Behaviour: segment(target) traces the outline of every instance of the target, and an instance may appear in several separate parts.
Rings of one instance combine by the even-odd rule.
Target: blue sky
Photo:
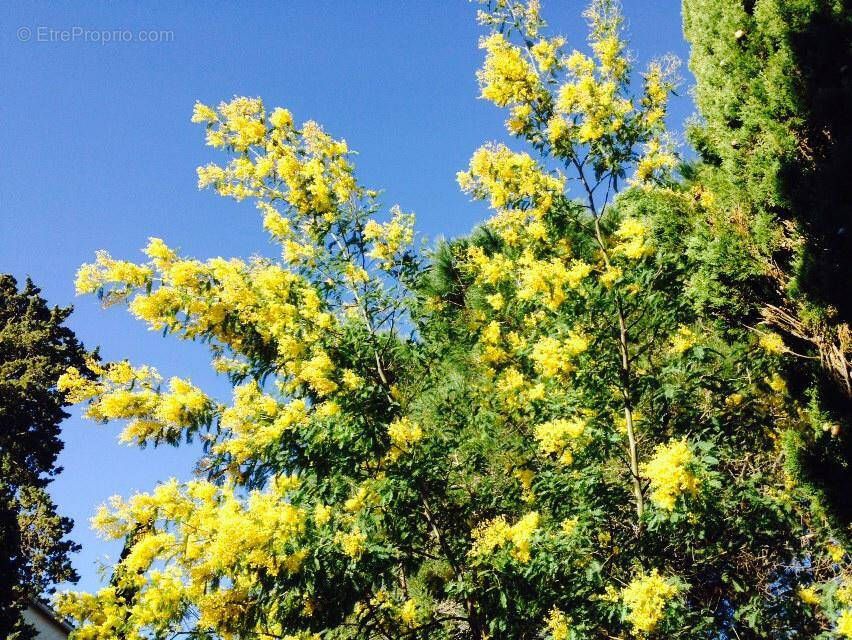
[[[261,96],[268,107],[287,106],[298,121],[314,118],[360,153],[355,160],[361,182],[385,190],[384,202],[417,213],[419,231],[431,237],[463,234],[486,215],[459,192],[453,177],[482,142],[504,138],[504,113],[479,99],[474,73],[483,58],[477,47],[476,7],[463,0],[318,0],[190,2],[186,0],[40,0],[5,5],[0,19],[0,114],[5,149],[0,181],[0,271],[34,279],[52,304],[76,306],[70,324],[88,347],[100,346],[104,358],[152,364],[165,376],[184,375],[224,400],[228,384],[212,375],[204,347],[151,334],[121,309],[101,310],[94,298],[74,299],[73,280],[76,269],[102,247],[121,259],[138,259],[148,236],[156,236],[196,258],[243,256],[272,251],[251,203],[237,204],[196,189],[195,166],[221,157],[203,144],[203,129],[188,120],[195,100],[212,103],[238,95]],[[117,556],[119,545],[98,540],[89,530],[88,519],[107,496],[147,490],[168,477],[189,478],[198,451],[193,447],[137,450],[117,444],[118,425],[100,426],[81,420],[77,411],[62,427],[66,447],[59,461],[66,469],[50,489],[62,512],[77,520],[73,537],[85,547],[73,560],[82,577],[78,588],[95,589],[102,583],[96,563]],[[639,63],[668,52],[687,58],[676,0],[624,0],[633,50]],[[544,0],[544,14],[554,32],[566,36],[571,47],[584,44],[583,0]],[[93,42],[93,34],[62,42],[61,30],[120,32],[134,41]],[[671,127],[678,131],[693,108],[686,91],[673,102]],[[140,30],[170,31],[164,42],[139,42]]]

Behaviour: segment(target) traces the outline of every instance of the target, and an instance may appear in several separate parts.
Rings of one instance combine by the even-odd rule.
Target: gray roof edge
[[[28,602],[30,606],[38,610],[47,617],[54,623],[60,627],[65,631],[69,633],[74,631],[74,627],[64,620],[50,607],[39,600],[31,597]]]

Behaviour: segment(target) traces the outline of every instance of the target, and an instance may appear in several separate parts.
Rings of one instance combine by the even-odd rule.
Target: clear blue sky
[[[188,121],[195,99],[214,104],[235,94],[262,97],[267,106],[288,106],[298,121],[314,118],[360,153],[356,161],[361,181],[386,191],[385,202],[417,213],[419,230],[429,236],[462,234],[485,215],[459,192],[453,177],[482,142],[503,138],[505,113],[478,99],[474,73],[481,61],[474,6],[463,0],[316,0],[191,2],[187,0],[42,0],[28,3],[5,3],[0,18],[0,107],[4,152],[0,177],[0,271],[33,278],[51,303],[77,307],[69,323],[89,348],[99,345],[106,360],[125,358],[157,366],[164,375],[184,375],[225,399],[228,386],[212,374],[204,348],[151,334],[121,309],[101,310],[94,298],[74,299],[73,280],[77,267],[102,247],[121,258],[138,259],[148,236],[156,236],[198,258],[244,256],[272,251],[251,204],[238,205],[196,188],[195,166],[218,158],[203,142],[203,130]],[[111,495],[143,491],[172,476],[189,478],[197,452],[192,448],[139,451],[116,443],[118,427],[93,425],[75,414],[62,426],[66,447],[59,461],[66,469],[50,489],[62,512],[77,520],[73,536],[85,549],[73,560],[82,577],[79,588],[96,589],[102,581],[96,568],[98,560],[117,556],[118,546],[95,538],[87,523],[97,505]],[[676,0],[625,0],[633,51],[640,62],[669,51],[687,57]],[[583,45],[582,0],[544,0],[544,13],[554,31],[567,37],[570,45]],[[125,30],[137,41],[101,43],[52,39],[48,30],[74,30]],[[671,126],[678,131],[693,108],[686,92],[673,103]],[[172,31],[171,42],[138,42],[139,30]]]

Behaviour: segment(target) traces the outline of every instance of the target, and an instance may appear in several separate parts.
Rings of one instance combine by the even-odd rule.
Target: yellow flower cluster
[[[151,265],[140,268],[159,276],[161,287],[137,293],[130,303],[130,310],[138,318],[148,323],[152,330],[167,328],[180,331],[187,340],[203,335],[214,338],[239,352],[243,338],[240,327],[226,321],[237,317],[243,326],[250,325],[266,340],[290,343],[307,327],[328,328],[332,323],[332,316],[321,309],[321,301],[315,290],[300,276],[264,261],[255,260],[248,264],[240,260],[216,258],[205,262],[175,259],[174,252],[157,239],[152,239],[145,251],[152,260]],[[142,288],[136,280],[118,281],[100,262],[82,267],[90,286],[95,282],[102,288],[112,283],[115,288],[106,291],[106,298],[112,299],[119,295],[126,298],[135,290]],[[317,333],[305,332],[301,337],[309,337]],[[149,277],[147,284],[151,284],[153,277]]]
[[[354,513],[360,512],[370,506],[376,505],[379,501],[379,497],[374,488],[369,484],[362,484],[344,503],[343,507],[347,512]]]
[[[346,397],[363,390],[372,371],[338,367],[340,336],[354,322],[373,332],[371,314],[388,318],[394,273],[376,275],[377,267],[389,272],[413,242],[413,216],[394,208],[389,223],[370,221],[375,193],[356,186],[345,142],[332,139],[313,122],[296,131],[290,113],[280,108],[268,114],[258,99],[237,98],[216,108],[196,105],[192,120],[207,124],[208,143],[237,154],[228,165],[199,168],[199,184],[236,198],[255,197],[266,229],[281,246],[285,264],[268,260],[185,259],[159,239],[150,238],[144,264],[119,261],[102,252],[80,270],[77,289],[82,293],[100,292],[107,302],[127,300],[131,313],[155,329],[210,343],[216,369],[239,379],[256,376],[258,366],[273,374],[270,389],[255,382],[236,386],[231,406],[217,405],[188,382],[174,377],[164,390],[157,372],[120,363],[68,371],[60,383],[69,400],[89,403],[88,415],[98,420],[129,419],[123,438],[141,443],[167,438],[175,441],[182,431],[216,425],[205,464],[223,471],[223,488],[208,483],[170,484],[100,510],[93,523],[106,535],[116,538],[131,536],[132,548],[115,573],[134,587],[132,599],[123,602],[106,592],[99,596],[69,595],[62,600],[67,611],[82,623],[82,638],[130,637],[151,630],[167,635],[180,628],[188,610],[198,614],[198,632],[232,639],[242,631],[248,613],[268,604],[256,601],[258,581],[268,575],[299,572],[311,550],[302,543],[309,512],[316,532],[329,535],[347,557],[358,559],[368,547],[368,531],[357,523],[363,511],[377,502],[378,494],[367,480],[338,508],[311,500],[304,508],[293,492],[299,487],[298,479],[288,476],[269,479],[263,492],[245,490],[246,472],[278,450],[281,440],[306,427],[324,427],[347,406]],[[405,417],[388,425],[392,456],[400,456],[422,438],[422,429]],[[275,620],[284,618],[274,602],[263,631],[284,638],[313,638],[312,634],[287,635]],[[298,615],[310,615],[310,600],[299,599]],[[343,529],[329,532],[333,512]],[[409,605],[401,611],[413,621],[418,614]]]
[[[528,248],[514,261],[502,254],[486,255],[480,247],[471,247],[463,257],[462,268],[475,277],[477,283],[487,285],[496,285],[502,282],[513,282],[517,287],[515,295],[519,301],[538,301],[553,311],[557,310],[567,298],[567,290],[578,289],[592,270],[591,266],[581,260],[558,257],[537,258],[534,252]],[[500,292],[499,298],[489,297],[488,301],[496,310],[500,310],[509,300]],[[562,254],[562,248],[557,246],[557,250]]]
[[[759,344],[767,353],[775,355],[783,353],[786,348],[782,337],[776,333],[772,332],[768,332],[761,335],[759,339]]]
[[[338,384],[331,379],[334,371],[334,365],[329,355],[321,349],[317,349],[314,356],[304,361],[291,363],[288,368],[295,376],[297,380],[306,384],[320,396],[324,396],[333,392],[338,388]]]
[[[844,609],[838,617],[835,629],[835,633],[841,637],[852,638],[852,609]]]
[[[302,216],[333,217],[337,206],[348,201],[358,189],[348,159],[349,151],[345,141],[334,140],[313,121],[304,122],[301,130],[294,129],[291,113],[281,108],[267,114],[261,100],[239,97],[214,109],[197,103],[192,121],[206,123],[208,144],[215,147],[228,147],[240,153],[225,167],[212,164],[198,168],[199,188],[213,186],[221,194],[241,200],[247,197],[273,195],[281,198]]]
[[[567,518],[561,522],[561,530],[565,535],[569,535],[573,534],[576,530],[579,524],[578,518]]]
[[[407,627],[414,627],[422,616],[421,608],[418,602],[415,598],[408,598],[402,605],[399,610],[399,618]]]
[[[366,549],[366,545],[367,535],[361,531],[359,527],[355,527],[350,532],[337,532],[335,541],[341,548],[346,555],[353,559],[358,559]]]
[[[414,214],[404,214],[397,206],[391,209],[392,219],[388,223],[380,224],[371,219],[364,227],[364,238],[374,244],[368,255],[378,261],[382,268],[389,269],[396,263],[398,254],[411,245],[414,237]]]
[[[513,135],[524,136],[536,145],[549,144],[553,156],[575,161],[585,146],[598,167],[616,171],[629,162],[636,162],[634,183],[644,184],[675,167],[677,159],[665,130],[668,97],[676,83],[677,60],[671,56],[652,62],[644,75],[643,93],[637,101],[628,94],[630,61],[622,31],[623,20],[617,5],[609,0],[594,0],[585,13],[589,25],[591,56],[576,50],[566,57],[562,52],[564,41],[560,38],[540,38],[537,31],[543,25],[536,11],[530,13],[521,2],[498,2],[491,11],[480,13],[482,23],[493,27],[492,34],[480,43],[487,52],[483,67],[478,73],[483,97],[511,111],[506,125]],[[522,42],[527,51],[509,41],[507,34],[517,27],[523,35]],[[641,155],[634,147],[645,146]]]
[[[635,108],[633,102],[622,95],[627,79],[629,67],[625,43],[620,35],[620,17],[599,2],[595,2],[585,14],[591,25],[589,44],[595,57],[590,57],[576,50],[564,62],[570,77],[558,90],[556,102],[556,113],[547,125],[549,143],[555,146],[567,141],[573,144],[593,144],[607,136],[614,138],[631,118],[635,118]]]
[[[423,435],[422,428],[408,417],[404,417],[394,420],[388,427],[388,432],[391,442],[391,448],[388,454],[388,458],[393,461],[397,459],[402,454],[410,451],[412,445],[422,439]]]
[[[834,543],[830,543],[826,546],[829,556],[833,562],[838,563],[842,562],[846,555],[846,549],[842,546],[838,544]]]
[[[332,514],[332,510],[330,506],[322,504],[317,504],[314,509],[313,515],[314,523],[319,527],[326,525],[331,520]]]
[[[652,501],[660,508],[670,511],[674,509],[677,497],[685,493],[697,493],[697,478],[690,468],[693,459],[693,455],[686,440],[673,440],[668,443],[658,445],[651,459],[641,467],[642,474],[647,477],[650,483]]]
[[[564,260],[556,257],[546,260],[536,259],[531,252],[527,249],[517,262],[520,270],[520,281],[518,287],[517,295],[520,300],[530,300],[538,298],[550,309],[554,311],[567,299],[565,289],[576,289],[591,272],[593,268],[588,264],[580,260],[572,260],[569,267]]]
[[[847,606],[852,605],[852,578],[845,576],[835,593],[835,597],[838,601]]]
[[[806,604],[811,605],[816,605],[820,603],[820,598],[816,590],[812,587],[801,587],[797,590],[797,594],[802,601]]]
[[[678,160],[672,149],[672,144],[668,138],[661,136],[654,136],[644,146],[643,154],[637,163],[633,182],[640,185],[648,183],[659,174],[675,168]]]
[[[541,83],[535,70],[531,63],[523,57],[521,49],[509,43],[501,33],[497,32],[480,41],[480,47],[487,52],[483,68],[476,73],[481,87],[481,97],[494,103],[499,107],[533,102],[542,92]]]
[[[245,497],[239,497],[231,486],[220,487],[206,481],[195,481],[182,485],[173,480],[159,486],[151,494],[138,494],[125,501],[115,496],[93,519],[93,526],[110,539],[130,538],[130,551],[116,567],[114,574],[118,583],[93,595],[68,593],[60,595],[56,603],[58,612],[82,622],[76,637],[96,639],[119,637],[142,637],[137,633],[144,628],[167,629],[181,621],[191,606],[198,611],[200,630],[228,637],[234,623],[243,613],[251,588],[262,575],[280,571],[299,572],[308,552],[298,544],[305,527],[305,512],[289,503],[286,492],[298,486],[298,479],[278,478],[267,492],[252,491]],[[132,596],[117,597],[117,590],[132,587]]]
[[[572,447],[576,447],[576,442],[582,435],[585,429],[585,421],[579,418],[568,419],[560,418],[537,425],[534,430],[534,437],[538,442],[540,452],[547,456],[555,455],[561,464],[570,465],[573,461]]]
[[[538,340],[532,348],[531,356],[537,372],[545,379],[567,374],[574,370],[572,359],[583,353],[588,349],[589,341],[584,335],[576,332],[571,332],[563,340],[550,336],[546,336]]]
[[[477,283],[493,285],[512,277],[512,262],[501,253],[497,253],[491,256],[486,255],[482,248],[474,246],[467,249],[466,253],[462,257],[462,266],[467,268],[475,276]]]
[[[105,640],[112,638],[119,637],[124,626],[126,610],[124,600],[119,598],[116,587],[111,586],[103,588],[94,594],[73,594],[61,593],[55,598],[54,607],[58,613],[69,619],[74,619],[83,623],[82,627],[75,630],[75,639],[80,640]],[[162,609],[172,609],[174,605],[170,602],[168,597],[161,597],[161,605]],[[177,598],[178,607],[181,599]]]
[[[642,101],[643,105],[646,109],[644,116],[647,123],[654,128],[661,124],[665,116],[668,97],[672,87],[670,78],[677,62],[671,60],[666,61],[655,61],[650,64],[648,70],[644,75],[645,94]],[[668,64],[668,68],[664,68],[664,62]]]
[[[212,401],[199,389],[188,382],[176,377],[170,378],[168,391],[161,391],[160,386],[161,379],[155,370],[148,367],[133,368],[126,361],[103,365],[90,361],[87,366],[99,377],[97,381],[86,379],[77,368],[71,367],[58,379],[58,389],[66,393],[69,400],[77,403],[89,401],[85,416],[97,421],[106,421],[120,419],[130,420],[120,437],[121,441],[142,444],[166,438],[174,438],[184,429],[193,425],[214,409]]]
[[[634,109],[632,102],[628,99],[619,96],[622,79],[612,76],[615,66],[608,72],[602,67],[598,67],[592,59],[575,50],[565,63],[571,74],[573,79],[561,86],[557,96],[556,105],[557,114],[549,124],[551,141],[554,145],[566,134],[575,138],[578,143],[585,144],[593,143],[608,135],[616,134],[624,125],[626,119]],[[619,58],[618,63],[619,68],[626,68],[626,62]],[[579,121],[579,126],[575,128],[572,123],[575,119]],[[613,38],[608,42],[619,42]]]
[[[513,471],[513,475],[520,483],[522,491],[522,499],[526,502],[531,502],[535,500],[535,495],[532,486],[535,476],[534,470],[528,469],[517,469]]]
[[[123,287],[131,288],[142,287],[148,283],[153,274],[150,268],[125,261],[114,260],[106,251],[97,251],[96,256],[96,262],[82,266],[78,271],[75,283],[75,288],[77,295],[93,293],[98,291],[108,282],[118,283]],[[112,302],[112,298],[107,297],[107,302]],[[114,294],[115,299],[119,298],[119,294]]]
[[[614,234],[618,241],[613,250],[614,255],[622,255],[628,259],[635,260],[653,254],[653,247],[648,240],[648,236],[650,231],[646,223],[636,218],[628,217],[621,221],[620,225]]]
[[[394,266],[401,253],[413,241],[413,214],[403,214],[396,206],[392,211],[392,220],[385,224],[365,220],[378,193],[360,187],[355,180],[348,147],[345,141],[332,139],[317,123],[310,121],[303,124],[301,129],[294,128],[291,113],[279,108],[268,114],[259,99],[235,98],[232,102],[220,104],[216,109],[197,104],[194,121],[207,123],[208,140],[213,139],[216,145],[239,153],[225,167],[212,164],[198,168],[199,188],[213,186],[220,194],[241,199],[253,196],[264,215],[264,227],[282,244],[284,257],[290,264],[311,269],[323,268],[327,276],[338,270],[343,271],[352,289],[371,279],[361,260],[365,254],[373,258],[378,266],[387,271]],[[284,203],[288,218],[277,208]],[[335,262],[335,258],[343,258],[345,266]]]
[[[292,385],[303,384],[320,396],[326,396],[338,390],[337,373],[330,357],[320,344],[324,337],[331,334],[337,325],[335,316],[323,308],[324,304],[315,288],[300,276],[280,267],[258,259],[247,264],[239,260],[213,259],[205,263],[179,259],[159,240],[153,238],[146,251],[152,260],[149,271],[159,274],[161,286],[137,293],[130,303],[131,312],[157,330],[167,327],[189,340],[201,336],[213,339],[239,354],[249,346],[244,342],[247,331],[258,335],[278,357],[278,367],[292,378]],[[135,394],[125,394],[126,411],[122,414],[116,410],[106,411],[103,418],[111,418],[141,416],[144,412],[129,406],[131,402],[154,401],[140,391]],[[97,269],[97,281],[107,285],[108,267],[94,265]],[[130,295],[135,282],[118,284],[118,289],[125,298]],[[240,369],[240,360],[218,360],[220,367]],[[116,405],[123,399],[115,394],[107,402]]]
[[[539,219],[549,211],[555,199],[563,193],[564,181],[561,177],[555,177],[544,172],[532,157],[525,153],[514,153],[502,144],[483,146],[472,155],[468,171],[457,173],[457,179],[461,189],[477,199],[488,199],[491,207],[497,211],[522,204],[527,205],[526,215]],[[498,224],[499,218],[491,222]]]
[[[679,591],[678,587],[671,581],[661,577],[655,568],[650,573],[638,576],[625,587],[622,592],[622,599],[628,610],[627,619],[638,633],[648,633],[653,632],[664,617],[666,608]]]
[[[233,404],[222,412],[219,423],[221,428],[227,430],[227,436],[212,447],[213,453],[229,455],[234,462],[241,464],[251,458],[263,457],[262,453],[269,447],[275,445],[285,433],[306,423],[308,416],[308,406],[304,399],[295,399],[283,405],[270,395],[263,393],[255,381],[234,388]]]
[[[603,270],[598,279],[598,280],[605,288],[612,288],[618,280],[620,280],[624,273],[621,267],[610,265]]]
[[[677,157],[672,150],[673,144],[665,133],[665,118],[668,106],[668,97],[675,85],[674,77],[679,63],[674,57],[652,62],[644,76],[644,95],[641,101],[641,115],[643,127],[651,134],[645,145],[644,153],[637,164],[634,182],[641,184],[649,182],[659,173],[673,169],[677,163]]]
[[[529,49],[534,58],[540,70],[545,73],[551,73],[557,70],[561,65],[561,49],[565,43],[564,38],[558,37],[552,38],[541,38]]]
[[[697,341],[697,337],[690,327],[684,325],[679,327],[671,339],[670,353],[677,355],[680,355],[693,347]]]
[[[469,552],[471,556],[478,557],[487,556],[507,544],[512,544],[511,556],[521,564],[529,563],[531,556],[531,548],[532,538],[539,525],[539,513],[531,512],[524,516],[513,525],[509,525],[504,516],[499,516],[483,523],[473,531],[473,544]]]
[[[552,640],[569,640],[570,636],[570,620],[563,612],[554,607],[550,612],[546,621],[547,629],[551,636]]]

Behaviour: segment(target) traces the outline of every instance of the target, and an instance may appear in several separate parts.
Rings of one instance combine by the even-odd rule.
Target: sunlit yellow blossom
[[[581,334],[572,332],[564,339],[560,340],[550,336],[543,337],[533,346],[531,357],[537,370],[543,377],[547,378],[571,372],[574,368],[572,359],[585,352],[588,348],[589,343],[587,338]]]
[[[833,562],[838,563],[842,562],[846,554],[846,551],[843,546],[833,543],[829,543],[826,547],[828,551],[829,555]]]
[[[343,504],[344,509],[349,512],[355,513],[363,510],[376,502],[377,496],[368,485],[361,485],[354,494],[351,495]]]
[[[664,617],[666,608],[678,593],[679,589],[673,582],[664,578],[654,569],[650,573],[638,576],[626,586],[622,592],[623,601],[628,610],[627,618],[637,632],[648,633],[653,632]]]
[[[57,383],[57,389],[66,394],[66,400],[71,403],[82,403],[97,395],[101,388],[97,383],[84,377],[76,367],[69,367],[65,372],[59,376]]]
[[[412,242],[414,235],[413,227],[414,221],[414,214],[405,214],[397,207],[393,207],[392,212],[392,219],[388,223],[380,224],[371,219],[364,228],[364,237],[368,240],[373,242],[373,246],[369,253],[370,257],[376,259],[384,269],[390,269],[395,263],[400,252],[405,250]]]
[[[660,508],[670,511],[674,509],[677,497],[685,493],[695,493],[697,489],[697,478],[689,467],[693,460],[693,456],[688,444],[685,440],[673,440],[668,443],[659,445],[655,450],[654,454],[648,462],[642,465],[641,473],[649,479],[651,490],[651,500]]]
[[[678,355],[682,354],[694,346],[697,341],[697,335],[687,326],[680,326],[671,339],[671,344],[670,349],[671,353]]]
[[[317,526],[323,526],[329,522],[331,518],[332,510],[330,506],[321,504],[318,504],[315,508],[313,513],[314,521]]]
[[[325,625],[329,614],[369,633],[456,635],[467,604],[439,584],[454,579],[444,556],[460,544],[441,531],[446,524],[474,528],[467,562],[477,565],[472,577],[501,577],[484,565],[510,563],[524,580],[554,563],[547,554],[596,540],[603,553],[618,553],[618,529],[577,536],[578,518],[557,519],[578,506],[554,500],[553,487],[575,475],[551,463],[570,464],[597,424],[594,410],[576,412],[576,402],[601,401],[585,397],[585,377],[574,374],[585,361],[608,367],[610,348],[597,342],[613,322],[604,309],[640,287],[631,261],[651,253],[651,230],[646,220],[626,218],[613,236],[609,220],[622,209],[618,199],[602,220],[600,247],[575,237],[573,229],[595,221],[570,200],[566,179],[556,167],[576,161],[602,181],[601,203],[608,176],[623,176],[639,145],[648,145],[636,171],[654,176],[673,159],[661,128],[668,88],[663,73],[649,74],[640,106],[626,97],[627,57],[616,14],[593,2],[591,54],[562,55],[562,38],[542,38],[538,0],[498,0],[488,5],[495,33],[481,42],[487,58],[478,76],[483,98],[509,109],[507,128],[550,158],[540,160],[495,143],[478,149],[458,179],[463,190],[492,207],[492,217],[470,242],[449,243],[461,296],[429,293],[428,309],[446,319],[456,315],[475,346],[460,336],[459,361],[470,356],[477,377],[463,380],[419,347],[430,339],[406,293],[425,271],[414,248],[414,219],[395,206],[385,218],[376,193],[357,183],[349,147],[310,120],[297,127],[287,109],[266,110],[260,98],[236,97],[213,108],[197,103],[191,120],[202,124],[206,141],[229,158],[197,168],[198,186],[238,200],[252,197],[275,246],[276,257],[186,259],[156,238],[149,241],[144,265],[118,261],[103,253],[79,271],[78,291],[103,294],[105,303],[124,301],[150,328],[209,346],[216,370],[228,375],[235,388],[229,404],[216,403],[186,380],[172,378],[165,389],[155,372],[121,363],[68,370],[58,384],[69,400],[89,402],[88,415],[98,420],[129,419],[123,437],[144,444],[201,436],[205,450],[197,471],[209,480],[162,483],[151,493],[111,499],[92,520],[102,535],[128,545],[111,586],[96,594],[65,597],[60,610],[80,623],[80,640],[170,636],[188,633],[227,640],[257,636],[309,640],[337,632]],[[468,445],[445,460],[437,479],[452,500],[465,500],[466,489],[484,498],[470,509],[430,496],[432,481],[416,466],[458,436]],[[647,597],[655,572],[624,589],[624,601],[636,630],[655,628],[664,608]],[[661,485],[662,454],[643,467],[653,498],[684,490],[690,459],[667,452],[675,486]],[[453,411],[422,397],[419,385],[447,379],[448,402],[479,417],[456,424]],[[566,640],[586,631],[554,607],[546,620],[552,639]],[[318,579],[355,590],[332,602]],[[445,592],[430,618],[431,585]],[[583,572],[586,561],[568,559],[562,568]],[[474,473],[473,485],[460,478],[468,465]],[[667,600],[676,592],[657,587],[656,596]],[[420,523],[412,530],[403,520],[408,513]],[[352,567],[370,548],[376,557]],[[602,385],[618,380],[618,371],[610,371]],[[615,460],[607,445],[594,451]],[[636,372],[646,365],[637,349]],[[542,562],[532,563],[540,540]]]
[[[812,587],[801,587],[797,590],[797,594],[802,601],[806,604],[811,605],[816,605],[820,603],[820,598],[816,590]]]
[[[847,606],[852,605],[852,580],[847,575],[835,593],[835,598],[840,602]]]
[[[532,485],[535,475],[533,471],[529,469],[516,469],[513,473],[514,477],[518,479],[522,489],[522,498],[527,502],[531,502],[536,497],[532,489]]]
[[[58,609],[82,622],[81,637],[102,638],[125,636],[132,629],[159,628],[181,618],[191,599],[202,614],[201,624],[209,625],[209,629],[220,629],[224,603],[245,599],[245,573],[231,573],[230,586],[221,584],[217,577],[241,565],[245,570],[274,569],[279,565],[291,572],[300,570],[307,550],[290,547],[304,530],[304,513],[273,492],[252,492],[239,499],[230,487],[219,487],[206,481],[195,481],[182,485],[173,480],[158,486],[151,494],[138,494],[127,500],[112,498],[93,520],[93,525],[111,539],[130,537],[128,553],[117,566],[113,575],[114,584],[93,595],[64,593],[55,603]],[[120,601],[116,595],[116,588],[126,592],[129,586],[134,594],[132,602]],[[143,577],[141,573],[158,564],[165,564]]]
[[[838,617],[837,620],[835,631],[838,635],[847,638],[852,638],[852,609],[844,609]]]
[[[350,369],[347,369],[343,372],[342,381],[345,387],[351,390],[359,389],[364,383],[364,379],[360,376]]]
[[[517,295],[519,299],[524,300],[540,299],[549,308],[555,311],[567,298],[566,288],[575,289],[579,287],[592,271],[592,266],[580,260],[573,260],[566,264],[564,260],[553,258],[547,261],[534,258],[528,250],[518,259],[518,264],[522,269]]]
[[[562,193],[564,183],[563,179],[549,175],[542,170],[530,155],[523,153],[514,153],[503,145],[487,145],[477,150],[471,159],[468,172],[460,172],[457,177],[461,188],[479,199],[488,199],[491,207],[498,210],[526,201],[531,203],[532,207],[527,213],[533,217],[540,217],[548,211],[556,198]]]
[[[495,311],[499,311],[504,307],[505,303],[504,297],[500,292],[486,296],[486,299],[488,303]]]
[[[165,266],[169,264],[177,258],[176,252],[169,248],[161,239],[157,238],[151,237],[143,252],[156,263],[161,266]]]
[[[608,266],[601,274],[599,278],[600,283],[604,285],[605,287],[610,288],[623,276],[623,270],[617,266]]]
[[[552,640],[570,640],[570,619],[561,611],[554,607],[550,612],[546,621],[547,629],[551,636]]]
[[[498,517],[483,523],[473,532],[473,544],[470,550],[471,556],[484,556],[492,553],[499,548],[509,543],[512,545],[511,554],[519,562],[524,564],[530,561],[531,555],[531,544],[533,535],[538,528],[539,516],[537,512],[530,512],[517,521],[514,525],[509,525],[503,516]]]
[[[735,407],[743,403],[744,397],[740,392],[735,392],[726,397],[725,401],[726,405],[730,406]]]
[[[214,109],[199,102],[196,102],[193,111],[191,122],[198,123],[213,122],[218,119],[218,115]]]
[[[421,615],[420,608],[416,599],[411,598],[406,600],[400,608],[399,613],[400,620],[409,627],[414,626],[417,622]]]
[[[367,535],[361,531],[357,526],[349,532],[338,532],[335,538],[335,542],[340,546],[345,554],[351,558],[356,559],[362,555],[366,548],[365,544],[367,539]]]
[[[293,123],[292,114],[287,109],[279,108],[275,108],[269,117],[269,123],[274,127],[281,129],[288,129],[292,127]]]
[[[650,230],[646,224],[637,218],[626,218],[621,223],[615,234],[619,242],[614,248],[614,253],[624,256],[629,259],[635,260],[651,254],[653,250],[647,239]]]
[[[326,395],[337,389],[338,385],[331,378],[334,368],[334,366],[329,356],[324,352],[320,352],[312,358],[304,363],[299,372],[299,378],[305,382],[320,395]]]
[[[117,283],[131,287],[140,287],[145,285],[152,275],[152,270],[148,267],[135,264],[131,262],[115,260],[106,251],[97,251],[96,256],[96,263],[83,265],[78,271],[75,286],[78,295],[94,292],[109,283]]]
[[[561,522],[561,529],[563,533],[567,535],[571,535],[577,528],[579,522],[577,518],[567,518]]]
[[[481,97],[490,101],[501,107],[511,104],[528,102],[534,100],[542,89],[536,73],[529,61],[524,58],[520,49],[508,42],[502,34],[495,33],[480,42],[480,48],[487,50],[486,58],[482,69],[476,73],[481,87]]]
[[[511,116],[506,123],[507,129],[514,135],[519,135],[530,126],[532,113],[533,113],[532,107],[528,104],[522,104],[512,107],[510,112]]]
[[[581,436],[585,429],[585,422],[579,418],[566,419],[560,418],[537,425],[534,430],[534,435],[539,444],[539,450],[545,455],[555,455],[561,464],[570,464],[574,461],[571,448],[575,440]]]
[[[409,451],[412,445],[422,439],[423,435],[423,431],[419,425],[407,417],[402,417],[392,422],[388,427],[388,432],[393,448],[389,454],[392,459],[396,459],[401,454]]]
[[[261,207],[264,212],[263,225],[268,232],[278,238],[283,239],[290,237],[292,234],[292,229],[290,221],[281,215],[277,210],[270,206]]]
[[[759,345],[766,351],[771,354],[779,354],[784,352],[786,348],[783,339],[776,333],[769,332],[761,335],[759,341]]]
[[[657,174],[666,172],[676,167],[677,163],[677,157],[671,149],[671,143],[665,139],[656,137],[648,141],[645,145],[643,154],[636,166],[634,182],[640,184],[644,184],[650,182]]]
[[[550,39],[544,38],[539,40],[532,46],[530,50],[541,70],[545,72],[551,72],[557,67],[559,60],[559,50],[565,43],[563,38],[558,37]]]

